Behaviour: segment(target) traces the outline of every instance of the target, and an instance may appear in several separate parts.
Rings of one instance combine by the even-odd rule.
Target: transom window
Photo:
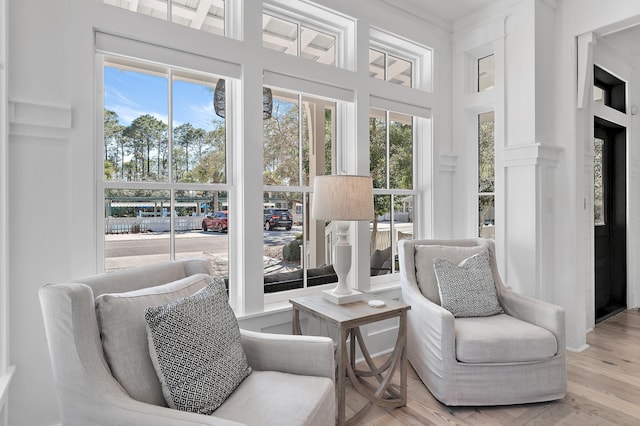
[[[219,35],[225,35],[225,0],[104,0],[104,3],[132,11],[200,30]]]
[[[493,54],[477,59],[477,92],[482,92],[488,90],[493,89],[495,82],[495,68],[494,55]]]
[[[287,19],[280,18],[267,13],[263,13],[263,46],[269,49],[295,56],[299,56],[314,62],[335,66],[336,62],[336,36]]]
[[[409,61],[377,49],[369,48],[369,76],[378,79],[386,81],[403,86],[409,87],[413,87],[413,63]]]

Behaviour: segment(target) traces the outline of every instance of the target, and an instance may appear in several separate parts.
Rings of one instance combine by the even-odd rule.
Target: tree
[[[145,114],[135,119],[124,131],[124,136],[130,138],[133,146],[133,159],[135,163],[135,175],[136,180],[156,180],[167,173],[160,169],[163,162],[161,157],[166,150],[167,146],[166,131],[167,133],[167,125],[149,114]],[[157,175],[152,174],[152,150],[156,155]]]
[[[495,161],[494,126],[494,120],[490,120],[479,123],[479,130],[478,159],[478,193],[494,193],[495,189]],[[483,195],[479,197],[479,226],[478,235],[482,235],[482,231],[485,224],[494,209],[494,195]]]
[[[127,140],[123,135],[125,127],[119,123],[119,118],[116,112],[104,109],[104,134],[105,156],[105,162],[109,162],[110,172],[108,179],[106,176],[106,166],[105,169],[105,179],[110,180],[114,178],[118,171],[118,163],[120,164],[119,168],[120,172],[120,178],[124,178],[122,172],[124,168],[124,159],[128,152],[128,147],[126,151]]]
[[[199,132],[195,140],[198,153],[199,151],[197,164],[192,170],[190,174],[192,180],[203,183],[212,182],[219,183],[226,182],[226,128],[222,125],[220,125],[209,132],[204,131],[203,138]]]
[[[413,129],[411,124],[392,120],[388,123],[385,117],[377,117],[371,116],[369,122],[370,152],[370,174],[372,178],[374,188],[385,189],[413,189]],[[393,201],[394,208],[398,208],[402,205],[400,200],[390,195],[374,195],[374,217],[371,236],[371,251],[375,250],[378,227],[378,217],[390,213]],[[387,125],[390,129],[387,141]]]
[[[263,181],[264,185],[298,185],[299,164],[298,106],[297,102],[290,102],[274,98],[273,105],[272,118],[264,120],[264,164]]]

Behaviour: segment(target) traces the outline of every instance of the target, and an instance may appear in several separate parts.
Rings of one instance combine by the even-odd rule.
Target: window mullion
[[[167,136],[167,151],[168,167],[168,179],[171,187],[170,192],[170,210],[169,214],[170,232],[170,236],[169,240],[170,244],[170,259],[175,260],[176,249],[175,248],[175,216],[174,212],[177,211],[175,197],[175,188],[173,188],[174,178],[173,174],[174,170],[173,163],[173,70],[169,68],[167,72],[168,96],[167,103],[168,101]]]

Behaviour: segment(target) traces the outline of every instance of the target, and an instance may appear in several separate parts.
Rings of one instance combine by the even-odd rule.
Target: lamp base
[[[356,302],[362,300],[363,293],[352,289],[350,293],[341,295],[335,295],[333,289],[329,290],[322,290],[322,297],[327,300],[335,304],[346,304]]]

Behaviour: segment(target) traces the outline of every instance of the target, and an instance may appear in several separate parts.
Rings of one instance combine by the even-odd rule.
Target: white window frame
[[[335,67],[355,71],[356,67],[354,55],[349,55],[350,47],[355,45],[355,26],[353,20],[338,13],[310,3],[297,0],[268,0],[263,2],[263,13],[294,23],[298,25],[298,33],[300,33],[300,25],[335,37]],[[300,56],[300,48],[297,55]]]
[[[95,68],[96,102],[95,118],[96,122],[96,211],[98,224],[96,231],[96,261],[98,272],[105,271],[104,232],[104,189],[144,189],[168,191],[172,199],[176,190],[199,190],[212,192],[221,191],[227,192],[229,210],[234,211],[234,183],[233,142],[235,138],[234,114],[228,115],[226,123],[226,163],[227,171],[225,183],[138,182],[104,181],[104,174],[104,75],[105,57],[122,57],[138,64],[144,69],[145,62],[151,68],[165,68],[168,84],[168,138],[172,140],[172,87],[174,71],[185,70],[198,74],[227,79],[228,99],[235,99],[234,89],[237,84],[234,80],[240,77],[240,66],[223,61],[152,45],[104,33],[96,32]],[[174,217],[170,216],[170,238],[169,259],[174,260],[176,255],[175,240]],[[237,231],[229,231],[228,248],[229,257],[233,258],[235,252]],[[234,306],[239,290],[230,285],[229,290],[230,303]],[[229,283],[235,282],[235,262],[229,261]],[[227,75],[213,74],[210,70],[222,71]],[[173,167],[170,167],[169,176],[171,176]]]
[[[8,143],[9,139],[8,118],[8,77],[7,73],[8,51],[8,0],[0,0],[0,124],[0,235],[4,236],[0,240],[0,412],[4,412],[2,423],[8,425],[8,410],[4,408],[8,397],[10,384],[15,368],[9,365],[9,286],[9,217],[10,213],[9,206]]]

